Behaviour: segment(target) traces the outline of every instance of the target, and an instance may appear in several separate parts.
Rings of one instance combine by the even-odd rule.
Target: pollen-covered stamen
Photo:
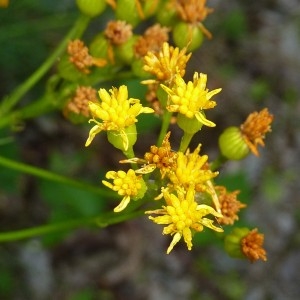
[[[150,147],[150,151],[145,153],[144,158],[147,163],[151,165],[155,165],[160,170],[162,177],[162,178],[171,170],[175,168],[176,164],[177,153],[173,151],[172,151],[169,140],[170,134],[170,132],[168,132],[163,140],[162,145],[158,147],[154,145]]]
[[[69,42],[68,46],[67,51],[70,56],[69,59],[76,67],[78,69],[82,72],[86,74],[90,73],[89,67],[93,66],[94,65],[100,67],[102,67],[106,65],[106,60],[99,58],[95,58],[90,55],[88,49],[82,41],[78,39]]]
[[[76,89],[74,97],[69,101],[64,109],[64,114],[67,115],[71,112],[75,113],[76,114],[80,114],[86,117],[90,117],[91,115],[90,116],[89,104],[88,106],[89,101],[96,101],[97,93],[97,92],[94,88],[87,86],[80,86]]]
[[[169,38],[168,35],[170,29],[166,27],[163,27],[159,24],[154,24],[154,25],[148,28],[147,29],[143,35],[138,38],[134,46],[134,51],[136,56],[139,57],[143,57],[150,51],[158,53],[161,49],[164,42],[167,42]]]
[[[128,24],[124,21],[118,20],[114,21],[109,21],[104,32],[104,34],[109,41],[113,44],[116,45],[120,45],[126,42],[132,35],[132,25]]]
[[[241,249],[244,255],[252,262],[257,261],[255,260],[261,259],[265,262],[267,260],[266,253],[265,249],[263,247],[264,239],[264,235],[259,233],[257,229],[254,229],[248,233],[241,241]]]
[[[264,139],[266,133],[271,131],[271,124],[273,120],[273,115],[269,113],[268,109],[265,108],[259,112],[254,112],[249,115],[244,123],[240,127],[243,137],[248,146],[254,155],[259,156],[258,148],[257,150],[258,145],[264,146]]]
[[[195,25],[197,25],[208,38],[212,38],[212,34],[204,27],[203,22],[209,14],[213,12],[213,8],[206,7],[206,0],[174,0],[174,6],[180,18],[185,22]]]
[[[219,201],[221,208],[221,212],[223,216],[222,218],[218,218],[218,222],[221,224],[228,225],[232,225],[235,221],[239,219],[238,214],[240,210],[241,209],[246,207],[246,205],[240,202],[237,198],[237,197],[240,192],[241,191],[237,190],[233,192],[228,192],[225,186],[215,186],[215,190],[217,191]]]

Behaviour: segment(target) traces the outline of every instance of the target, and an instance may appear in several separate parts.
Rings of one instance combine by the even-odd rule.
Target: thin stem
[[[211,164],[210,167],[211,170],[214,171],[220,168],[220,166],[224,164],[224,163],[228,161],[228,159],[220,154]]]
[[[184,133],[184,134],[181,140],[180,147],[179,146],[179,151],[184,152],[185,152],[189,145],[191,140],[194,135],[194,133],[192,134],[185,132]]]
[[[96,226],[102,228],[106,227],[110,225],[115,224],[131,219],[141,216],[145,212],[141,211],[138,211],[127,214],[116,214],[108,213],[95,217],[84,218],[51,224],[39,226],[31,228],[14,231],[8,232],[0,233],[0,242],[10,242],[23,239],[30,238],[51,233],[63,231],[80,227],[85,226]]]
[[[160,132],[157,143],[158,146],[162,146],[161,145],[169,127],[170,122],[172,115],[172,113],[166,110],[163,115],[163,120]]]
[[[37,70],[9,96],[6,97],[2,102],[0,109],[0,115],[3,116],[15,106],[22,97],[25,94],[34,86],[51,67],[55,63],[57,59],[66,48],[67,44],[71,38],[73,39],[82,35],[89,23],[90,18],[84,15],[80,15],[72,28],[53,52]]]
[[[0,156],[0,165],[12,169],[39,177],[48,180],[71,186],[91,192],[106,197],[115,198],[119,196],[117,194],[102,188],[94,186],[84,182],[75,180],[68,177],[57,174],[37,167],[32,166],[19,162]]]

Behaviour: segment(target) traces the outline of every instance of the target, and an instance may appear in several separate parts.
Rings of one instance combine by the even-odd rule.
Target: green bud
[[[156,15],[156,18],[159,23],[163,26],[173,27],[176,23],[178,21],[177,14],[176,10],[172,7],[168,1],[166,3],[161,6]],[[152,1],[148,1],[146,2],[150,2]]]
[[[177,116],[177,123],[180,128],[185,132],[189,134],[194,134],[199,131],[200,131],[203,125],[203,123],[199,122],[195,116],[193,118],[189,118],[184,115],[180,113]]]
[[[150,74],[143,69],[144,64],[143,59],[140,58],[136,59],[132,62],[131,67],[133,74],[140,78],[149,78],[150,76]]]
[[[219,147],[222,154],[222,155],[231,160],[240,160],[246,157],[249,153],[249,148],[242,136],[240,129],[237,127],[229,127],[220,135],[219,140]]]
[[[66,80],[73,82],[77,82],[85,76],[86,75],[81,72],[80,72],[72,62],[70,62],[69,57],[68,55],[63,55],[65,56],[62,56],[57,66],[57,70],[59,75]]]
[[[108,57],[108,42],[103,33],[99,33],[101,34],[96,35],[89,46],[89,53],[94,57],[98,58],[102,58],[107,59]]]
[[[200,28],[196,25],[191,24],[184,22],[178,22],[174,27],[172,32],[174,43],[181,49],[185,47],[187,47],[188,52],[189,51],[193,51],[201,46],[201,45],[203,41],[203,34]]]
[[[153,0],[151,1],[144,1],[143,7],[143,11],[145,18],[148,18],[154,15],[157,11],[159,7],[159,4],[160,0]]]
[[[225,237],[224,242],[224,246],[225,250],[231,257],[240,258],[245,258],[245,256],[242,251],[241,246],[241,240],[251,231],[247,228],[234,228],[232,232]]]
[[[115,148],[119,149],[123,152],[125,152],[134,145],[137,139],[137,136],[136,125],[134,124],[130,126],[125,128],[123,133],[119,131],[107,131],[107,136],[108,140]]]
[[[128,65],[132,65],[131,64],[134,59],[134,44],[135,44],[138,37],[136,36],[132,36],[124,43],[123,44],[114,46],[114,53],[117,59],[124,63]]]
[[[99,15],[105,10],[106,6],[106,1],[104,0],[76,0],[76,3],[80,11],[84,14],[90,17],[95,17]]]
[[[133,27],[137,25],[141,20],[141,18],[138,12],[136,2],[135,0],[120,0],[117,2],[117,6],[115,11],[116,17],[116,19],[121,20],[123,20],[132,25]]]

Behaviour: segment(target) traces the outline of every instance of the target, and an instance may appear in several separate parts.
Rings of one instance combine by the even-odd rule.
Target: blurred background
[[[220,133],[228,126],[241,124],[249,113],[267,107],[274,116],[271,133],[267,134],[265,148],[260,148],[260,158],[251,155],[241,162],[229,162],[221,168],[218,183],[227,185],[230,190],[241,189],[240,200],[249,206],[241,215],[241,225],[256,227],[264,234],[268,261],[252,263],[229,258],[218,241],[214,242],[208,232],[196,238],[192,252],[187,250],[183,243],[175,247],[170,255],[164,254],[170,239],[161,235],[161,227],[151,223],[144,217],[101,230],[84,228],[0,245],[0,299],[29,300],[64,299],[68,300],[115,299],[149,300],[198,299],[203,300],[228,299],[264,300],[288,300],[299,299],[300,291],[300,209],[299,177],[300,157],[300,54],[300,6],[297,0],[226,1],[210,0],[206,4],[215,10],[205,21],[205,26],[213,33],[213,39],[205,41],[200,49],[193,53],[186,76],[190,78],[195,71],[208,73],[209,89],[223,87],[217,98],[218,106],[208,114],[217,124],[216,128],[203,130],[194,138],[192,148],[202,142],[202,153],[208,153],[210,160],[216,159],[218,153],[217,140]],[[100,184],[106,170],[119,168],[118,162],[121,157],[102,137],[92,147],[83,148],[90,127],[74,125],[64,118],[61,112],[54,112],[25,122],[20,128],[0,129],[0,155],[75,178],[83,178],[92,184]],[[0,10],[0,98],[10,93],[39,67],[67,32],[79,14],[73,0],[11,1],[8,8]],[[0,167],[0,232],[31,227],[63,220],[95,215],[108,208],[96,195]],[[147,140],[137,142],[136,153],[141,155],[155,139],[158,129],[154,121],[148,120],[140,129],[140,134],[152,127]],[[20,107],[38,98],[44,93],[47,75],[23,98]],[[95,18],[83,38],[88,41],[103,28],[104,20]],[[119,84],[128,84],[130,97],[143,97],[144,90],[137,87],[140,79],[133,79]],[[171,144],[177,147],[180,134],[173,126]],[[54,66],[50,74],[56,71]]]

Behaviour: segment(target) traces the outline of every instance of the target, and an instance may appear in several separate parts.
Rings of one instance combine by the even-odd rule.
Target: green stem
[[[131,219],[138,217],[145,213],[142,211],[138,211],[127,214],[116,214],[108,213],[101,216],[94,217],[84,218],[51,224],[31,228],[8,232],[0,233],[0,242],[10,242],[42,235],[66,230],[73,229],[83,226],[97,226],[103,228],[113,224],[115,224]]]
[[[81,36],[85,30],[89,23],[90,19],[88,16],[81,15],[77,20],[72,28],[53,52],[37,70],[23,83],[16,89],[15,89],[13,93],[5,98],[2,102],[0,109],[0,116],[3,116],[15,106],[22,97],[25,94],[34,86],[51,67],[55,63],[57,59],[66,48],[69,41],[70,40]]]
[[[35,117],[50,111],[52,110],[54,106],[50,103],[49,98],[49,94],[47,94],[38,100],[18,110],[13,111],[0,118],[0,128],[2,128],[10,124],[13,125],[16,123],[22,122],[23,120]]]
[[[115,198],[119,196],[116,193],[94,186],[84,182],[75,180],[40,168],[32,166],[19,162],[0,156],[0,165],[12,169],[42,178],[48,180],[71,186],[91,192],[106,197],[113,197]]]
[[[169,127],[170,122],[172,115],[172,113],[166,110],[163,115],[163,120],[160,132],[157,143],[158,146],[162,146],[161,145]]]
[[[211,163],[210,167],[211,171],[214,171],[220,168],[220,166],[224,164],[224,163],[228,161],[228,159],[220,154],[217,158],[218,159],[216,159]]]
[[[180,147],[179,146],[179,151],[184,152],[185,152],[189,145],[191,140],[194,135],[194,133],[191,134],[191,133],[184,132],[184,134],[181,140]]]

